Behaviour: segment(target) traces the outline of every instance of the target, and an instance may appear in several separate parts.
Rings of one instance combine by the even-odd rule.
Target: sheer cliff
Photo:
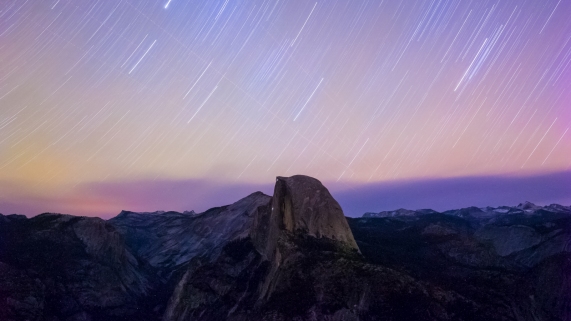
[[[299,175],[290,177],[277,177],[273,197],[256,192],[230,205],[210,209],[204,213],[170,212],[139,213],[124,211],[111,220],[47,213],[29,219],[20,215],[0,215],[0,320],[351,320],[571,320],[571,207],[559,205],[539,206],[529,203],[512,206],[478,208],[474,207],[440,212],[429,210],[399,210],[365,214],[363,218],[346,218],[340,206],[323,184],[314,178]]]

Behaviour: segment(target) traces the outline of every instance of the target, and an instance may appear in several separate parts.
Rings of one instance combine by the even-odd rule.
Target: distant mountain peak
[[[177,216],[182,215],[186,215],[195,216],[199,214],[194,211],[195,210],[181,212],[173,211],[168,211],[160,210],[152,212],[137,212],[125,210],[122,210],[116,217],[118,218],[122,218],[132,216],[150,216],[171,215],[175,215]]]
[[[377,213],[372,212],[368,212],[363,215],[363,217],[392,217],[411,216],[415,216],[421,214],[426,214],[435,212],[435,211],[428,209],[421,210],[417,211],[410,210],[402,208],[392,211],[384,211]]]
[[[308,176],[299,175],[288,177],[277,177],[272,202],[272,207],[271,214],[280,220],[281,226],[285,231],[294,232],[300,231],[316,238],[327,238],[345,243],[353,248],[358,249],[358,248],[342,210],[340,206],[327,189],[319,180]]]
[[[289,234],[307,235],[318,239],[324,238],[339,242],[354,249],[359,250],[346,219],[340,206],[320,181],[314,178],[302,175],[297,175],[289,177],[277,177],[272,198],[268,208],[260,208],[254,220],[250,235],[257,251],[270,261],[276,254],[276,250],[280,237]]]
[[[0,216],[0,320],[180,320],[370,320],[383,318],[394,320],[472,320],[475,314],[481,320],[567,320],[571,291],[570,267],[571,207],[559,205],[539,206],[526,202],[517,206],[469,207],[440,213],[429,209],[412,210],[400,209],[364,215],[371,218],[345,218],[341,208],[321,182],[311,177],[298,175],[290,177],[277,177],[273,197],[255,192],[229,205],[212,208],[202,213],[169,211],[139,212],[124,211],[108,221],[97,218],[45,213],[29,219],[16,215]]]
[[[516,208],[524,210],[531,210],[541,208],[540,206],[535,205],[535,204],[528,201],[523,202],[525,203],[520,203],[520,204],[516,206]]]
[[[403,217],[416,217],[428,214],[441,214],[460,217],[489,218],[505,215],[521,214],[532,215],[544,212],[569,212],[571,208],[569,207],[557,204],[552,204],[548,206],[540,206],[528,201],[527,201],[516,206],[500,206],[496,207],[488,206],[479,208],[474,206],[469,207],[438,212],[430,209],[414,210],[399,209],[391,211],[371,212],[364,213],[362,217],[367,218]]]

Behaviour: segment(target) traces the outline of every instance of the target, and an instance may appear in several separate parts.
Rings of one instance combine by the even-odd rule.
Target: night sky
[[[338,196],[346,213],[425,207],[451,208],[455,206],[515,204],[527,200],[542,203],[571,201],[571,0],[492,1],[420,0],[395,1],[203,0],[1,0],[0,5],[0,212],[33,215],[48,211],[109,217],[122,210],[201,210],[230,203],[258,189],[271,194],[275,177],[303,174],[318,178]]]

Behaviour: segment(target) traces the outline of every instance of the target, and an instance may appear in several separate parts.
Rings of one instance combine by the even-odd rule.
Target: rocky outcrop
[[[177,286],[166,310],[164,320],[181,320],[197,318],[208,319],[253,317],[249,311],[264,309],[285,292],[293,290],[290,283],[300,281],[297,277],[299,264],[306,259],[309,243],[313,249],[323,247],[335,251],[345,251],[350,255],[358,255],[358,248],[341,208],[328,191],[317,179],[299,175],[287,178],[277,177],[273,196],[267,204],[253,207],[254,215],[248,234],[227,244],[216,260],[210,261],[200,257],[191,262],[189,270],[185,273]],[[219,306],[218,298],[223,297],[230,302]],[[204,288],[204,281],[208,284],[209,291]],[[249,280],[244,284],[244,279]]]
[[[571,209],[561,205],[540,206],[521,204],[516,207],[506,207],[469,208],[438,213],[377,218],[366,217],[348,220],[362,252],[368,262],[402,271],[406,271],[412,276],[453,291],[472,300],[480,309],[495,314],[493,318],[523,320],[568,320],[570,306],[567,298],[571,297],[571,287],[567,286],[571,275],[569,260],[571,253]]]
[[[317,238],[324,238],[338,242],[349,248],[359,251],[346,219],[340,206],[325,187],[317,180],[307,176],[297,175],[290,177],[277,177],[270,208],[260,208],[253,224],[250,235],[258,251],[267,259],[271,261],[274,257],[278,241],[285,233],[306,235]]]
[[[163,320],[348,320],[373,319],[381,315],[386,318],[404,320],[450,319],[454,316],[446,311],[458,308],[474,312],[475,307],[466,299],[456,293],[421,282],[403,273],[383,267],[367,264],[359,253],[356,242],[339,205],[317,180],[302,175],[288,178],[278,177],[271,203],[257,208],[249,236],[229,243],[222,250],[215,260],[196,258],[191,261],[188,269],[177,285],[167,307]]]
[[[152,285],[148,271],[127,248],[122,237],[112,225],[99,218],[76,217],[68,215],[46,213],[30,219],[17,219],[0,225],[0,267],[3,275],[0,279],[0,290],[3,303],[0,308],[2,315],[10,315],[13,320],[35,319],[40,320],[53,318],[62,319],[107,317],[111,319],[118,315],[135,317],[146,312],[138,309],[138,301],[146,296]]]
[[[571,207],[559,205],[539,206],[529,203],[510,206],[457,209],[441,213],[431,210],[400,210],[369,214],[359,219],[345,218],[339,205],[320,182],[307,176],[277,177],[273,197],[256,192],[230,205],[214,208],[203,213],[175,212],[138,213],[125,211],[109,221],[98,219],[46,213],[30,219],[20,215],[0,216],[0,320],[288,320],[571,320]]]
[[[307,176],[298,175],[290,177],[278,177],[277,180],[272,201],[272,215],[281,221],[283,229],[290,232],[300,232],[318,238],[322,237],[341,242],[354,249],[358,249],[357,245],[340,206],[325,187],[317,180]]]
[[[172,272],[195,257],[200,256],[216,257],[220,251],[223,245],[234,240],[247,237],[258,207],[267,207],[271,197],[260,192],[256,192],[230,205],[211,209],[203,213],[197,214],[193,212],[182,213],[172,212],[138,213],[125,211],[108,221],[124,235],[126,242],[138,255],[152,266],[160,270],[162,276],[168,278]]]
[[[479,242],[490,242],[493,246],[497,254],[501,256],[506,256],[519,251],[530,248],[538,244],[542,241],[542,237],[531,227],[521,225],[509,226],[490,226],[486,226],[476,231],[474,235]]]

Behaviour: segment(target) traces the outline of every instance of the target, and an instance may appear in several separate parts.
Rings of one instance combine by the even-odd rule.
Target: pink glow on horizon
[[[192,203],[180,195],[176,198],[160,193],[145,197],[162,197],[154,202],[87,191],[85,186],[105,186],[142,181],[201,181],[227,202],[226,188],[243,187],[227,195],[248,195],[250,186],[265,186],[276,177],[304,173],[344,189],[380,183],[496,176],[527,177],[571,170],[571,2],[567,1],[392,1],[278,1],[260,6],[258,1],[223,2],[215,1],[172,2],[100,1],[92,3],[63,0],[54,6],[48,2],[7,0],[0,3],[0,172],[1,212],[64,211],[102,215],[124,205],[142,211],[140,204],[163,206],[168,199],[175,208],[202,206],[198,197]]]

